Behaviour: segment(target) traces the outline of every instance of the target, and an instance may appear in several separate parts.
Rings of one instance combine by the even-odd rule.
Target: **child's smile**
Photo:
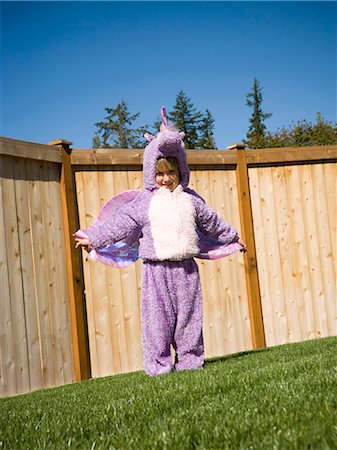
[[[176,187],[178,186],[179,182],[179,175],[177,171],[175,170],[171,170],[167,172],[158,172],[155,179],[156,183],[161,187],[165,187],[167,189],[171,192],[173,192]]]

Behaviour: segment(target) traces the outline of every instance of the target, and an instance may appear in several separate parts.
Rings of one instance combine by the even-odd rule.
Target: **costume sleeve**
[[[97,222],[84,231],[90,242],[90,248],[95,249],[104,247],[108,245],[122,240],[129,236],[132,232],[141,227],[139,214],[138,213],[139,209],[134,205],[135,201],[119,209],[118,213],[109,216],[103,223]]]
[[[200,198],[194,198],[194,202],[196,209],[196,221],[197,225],[204,234],[212,238],[218,240],[222,244],[227,245],[236,242],[239,238],[237,230],[228,223],[227,223],[211,208]]]

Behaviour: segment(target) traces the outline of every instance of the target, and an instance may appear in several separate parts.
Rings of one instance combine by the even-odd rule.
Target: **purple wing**
[[[137,229],[125,239],[105,247],[89,251],[86,260],[94,260],[116,268],[123,268],[135,262],[139,257],[139,239],[141,235],[141,230]],[[136,190],[130,190],[121,193],[111,198],[102,208],[94,224],[102,224],[112,215],[117,215],[121,207],[134,200],[140,191]],[[83,230],[78,230],[75,234],[76,237],[87,237]]]
[[[221,243],[206,236],[198,229],[199,241],[199,250],[200,252],[197,258],[202,259],[208,259],[213,260],[225,257],[243,249],[241,245],[237,243],[233,243],[228,245],[221,244]]]

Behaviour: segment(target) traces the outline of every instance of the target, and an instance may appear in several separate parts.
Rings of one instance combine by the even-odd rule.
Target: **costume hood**
[[[179,183],[185,188],[187,187],[189,182],[190,172],[187,162],[185,146],[182,139],[184,138],[185,134],[168,125],[166,111],[163,106],[161,110],[162,123],[160,129],[156,136],[146,133],[144,136],[149,142],[144,151],[143,164],[144,184],[144,188],[152,191],[158,187],[155,181],[156,171],[156,163],[159,158],[168,157],[175,157],[178,163],[180,179]]]

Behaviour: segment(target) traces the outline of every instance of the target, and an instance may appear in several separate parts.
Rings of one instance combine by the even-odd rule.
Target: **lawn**
[[[332,337],[296,344],[291,344],[255,351],[232,355],[207,362],[203,370],[198,371],[174,373],[155,378],[149,378],[142,372],[121,375],[82,382],[58,388],[44,390],[16,397],[0,400],[0,449],[64,449],[68,448],[85,449],[229,449],[337,449],[337,337]]]

